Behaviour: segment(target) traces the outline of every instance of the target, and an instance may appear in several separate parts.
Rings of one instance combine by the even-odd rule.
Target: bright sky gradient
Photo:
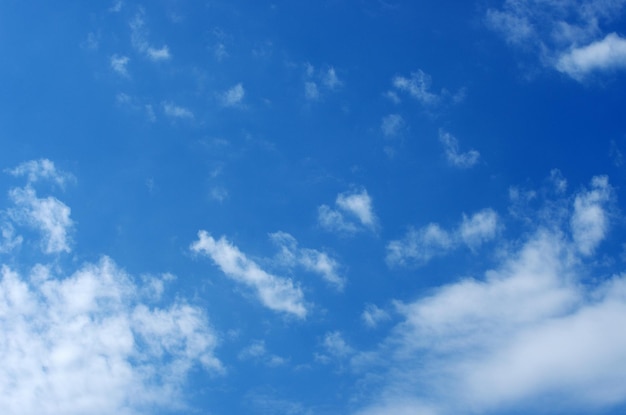
[[[402,0],[238,1],[4,1],[0,5],[0,413],[7,415],[149,414],[284,415],[623,414],[626,410],[626,159],[626,0],[538,0],[422,1]]]

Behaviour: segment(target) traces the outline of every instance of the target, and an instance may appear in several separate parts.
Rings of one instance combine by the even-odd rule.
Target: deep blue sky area
[[[8,0],[0,4],[0,397],[1,414],[239,414],[280,415],[619,414],[626,410],[626,255],[624,206],[626,133],[626,0],[328,1],[67,1],[42,3]]]

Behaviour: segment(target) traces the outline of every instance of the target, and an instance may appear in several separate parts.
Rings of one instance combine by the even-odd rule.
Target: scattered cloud
[[[309,63],[304,64],[305,72],[305,77],[304,88],[305,98],[309,101],[318,101],[327,93],[336,91],[343,85],[343,81],[338,76],[334,67],[329,67],[326,69],[317,69]]]
[[[459,168],[469,168],[474,166],[478,161],[480,157],[480,153],[473,149],[466,152],[460,152],[458,141],[453,135],[443,130],[439,130],[439,140],[443,145],[448,162],[452,165]]]
[[[70,216],[70,208],[62,202],[51,196],[44,198],[38,198],[34,189],[27,185],[25,188],[14,188],[9,193],[10,199],[14,203],[15,207],[9,209],[8,214],[12,221],[20,225],[27,226],[42,233],[43,237],[42,244],[43,253],[50,254],[65,252],[71,252],[69,234],[74,224]]]
[[[296,239],[288,233],[280,231],[269,235],[271,239],[280,249],[277,259],[279,263],[285,266],[292,267],[299,266],[310,272],[318,274],[325,280],[332,285],[338,290],[343,290],[346,282],[345,278],[339,275],[339,263],[328,254],[314,249],[304,248],[299,248]]]
[[[334,209],[326,205],[321,205],[318,209],[318,222],[321,227],[327,230],[348,233],[354,233],[363,229],[375,230],[378,225],[378,220],[373,210],[372,199],[364,188],[358,190],[345,192],[338,195],[335,202],[336,208]]]
[[[427,106],[437,104],[440,98],[435,94],[429,91],[432,83],[431,76],[420,70],[415,71],[417,72],[412,72],[409,78],[401,76],[394,77],[392,81],[392,85],[397,91],[405,93]]]
[[[375,328],[381,323],[390,320],[391,318],[388,312],[384,310],[373,304],[367,304],[364,310],[361,315],[364,324],[369,328]]]
[[[255,340],[248,346],[241,351],[237,357],[241,360],[251,360],[255,362],[263,364],[270,367],[274,367],[281,366],[287,363],[287,360],[279,356],[269,353],[266,348],[264,340]]]
[[[430,294],[409,302],[397,302],[397,310],[403,318],[376,350],[355,356],[352,361],[355,369],[369,375],[376,373],[373,390],[379,391],[377,400],[358,414],[425,413],[444,415],[465,412],[468,408],[477,413],[493,413],[513,407],[528,413],[549,408],[553,411],[566,412],[583,408],[592,411],[622,403],[626,394],[626,334],[620,329],[626,316],[626,276],[619,274],[609,278],[589,279],[588,273],[593,272],[583,259],[607,234],[608,181],[604,176],[592,179],[590,189],[584,189],[575,196],[570,221],[552,220],[533,225],[535,229],[521,241],[505,245],[500,254],[501,263],[478,278],[467,278],[439,287]],[[545,217],[559,219],[559,213]]]
[[[224,107],[235,107],[240,105],[244,99],[245,93],[244,87],[240,82],[223,93],[221,94],[220,99],[221,102]]]
[[[316,353],[315,356],[316,361],[327,365],[333,361],[341,361],[346,359],[355,353],[355,351],[345,340],[342,333],[339,331],[334,331],[325,333],[321,346],[324,350],[324,353]]]
[[[318,100],[320,97],[320,93],[316,83],[311,81],[307,81],[304,85],[305,89],[305,96],[307,100],[312,100],[310,101]]]
[[[453,231],[447,231],[436,223],[431,223],[419,229],[410,228],[402,240],[393,240],[387,244],[387,263],[391,266],[405,265],[410,264],[421,265],[426,263],[436,256],[444,255],[462,245],[474,250],[484,243],[494,239],[497,235],[500,225],[497,213],[491,209],[484,209],[468,217],[464,215],[461,223]]]
[[[126,56],[112,55],[110,59],[110,65],[112,70],[120,75],[124,77],[128,77],[129,75],[127,68],[128,62],[131,60]]]
[[[594,73],[626,69],[626,40],[617,34],[604,32],[603,27],[609,24],[620,15],[626,0],[576,0],[554,1],[526,0],[506,0],[501,8],[489,8],[486,13],[486,22],[489,27],[502,35],[509,44],[528,50],[538,55],[541,62],[581,82]]]
[[[50,181],[62,188],[64,188],[66,184],[75,182],[75,178],[72,174],[56,169],[54,162],[47,159],[39,159],[37,160],[33,160],[22,163],[13,169],[7,170],[8,173],[16,177],[26,177],[28,185],[44,180]]]
[[[137,51],[153,61],[165,61],[171,59],[171,56],[168,45],[164,45],[161,47],[155,47],[148,42],[148,33],[142,11],[135,16],[135,18],[130,22],[131,34],[131,42],[133,46]]]
[[[279,277],[268,273],[262,269],[253,261],[249,259],[235,246],[223,237],[217,241],[205,231],[199,231],[198,240],[193,243],[190,248],[193,252],[209,256],[225,275],[237,282],[253,289],[263,305],[272,310],[287,313],[300,318],[305,318],[307,313],[302,291],[291,279]]]
[[[165,115],[171,118],[182,119],[187,119],[189,120],[194,118],[194,115],[192,111],[188,109],[174,104],[170,102],[162,102],[163,111]]]
[[[614,191],[608,182],[608,177],[604,176],[598,176],[593,178],[591,185],[591,189],[582,191],[575,197],[574,204],[574,208],[570,223],[573,240],[575,245],[580,253],[584,255],[591,255],[600,242],[605,239],[609,224],[609,214],[604,206],[611,200]]]
[[[322,81],[325,86],[330,90],[334,90],[342,85],[342,82],[338,77],[334,68],[332,67],[331,67],[327,70],[326,70],[322,77]]]
[[[406,123],[404,119],[401,115],[397,114],[390,114],[383,117],[381,123],[381,130],[385,138],[391,138],[397,136],[402,130],[405,127]]]

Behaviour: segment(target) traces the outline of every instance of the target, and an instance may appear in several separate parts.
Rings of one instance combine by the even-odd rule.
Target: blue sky
[[[626,134],[626,33],[624,0],[340,1],[123,1],[38,3],[9,0],[0,4],[0,201],[0,406],[6,414],[287,414],[416,415],[541,413],[616,414],[626,410],[626,259],[624,201]]]

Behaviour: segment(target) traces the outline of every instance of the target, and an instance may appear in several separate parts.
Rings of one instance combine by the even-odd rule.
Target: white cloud
[[[595,412],[601,408],[626,402],[626,333],[622,328],[626,315],[626,276],[622,274],[606,279],[590,279],[584,260],[587,253],[583,248],[594,247],[606,236],[607,226],[605,205],[608,201],[609,184],[604,176],[592,179],[591,189],[579,192],[574,199],[570,223],[577,223],[580,216],[584,217],[582,243],[574,224],[570,232],[558,215],[546,215],[555,219],[537,227],[522,241],[505,245],[499,254],[502,262],[479,278],[468,278],[440,287],[424,297],[405,303],[397,303],[397,310],[404,320],[390,331],[389,337],[373,352],[361,353],[353,359],[354,368],[380,380],[371,385],[379,396],[361,414],[412,413],[431,413],[441,415],[464,413],[470,408],[473,413],[497,413],[503,410],[528,413],[546,410],[564,412],[584,410]]]
[[[570,223],[573,239],[580,253],[587,255],[592,254],[597,246],[605,237],[608,231],[609,221],[608,215],[604,205],[609,201],[612,195],[612,189],[606,176],[599,176],[593,178],[591,185],[591,190],[581,192],[576,197],[574,201],[574,209]]]
[[[174,104],[169,102],[162,103],[164,113],[169,117],[173,118],[184,119],[193,119],[194,115],[192,111],[188,109]]]
[[[28,226],[39,231],[43,234],[42,251],[48,254],[66,252],[71,252],[69,233],[73,226],[73,222],[70,217],[70,208],[62,202],[53,197],[42,198],[38,198],[34,190],[28,185],[24,188],[16,188],[11,190],[9,195],[15,207],[8,210],[9,217],[18,224]]]
[[[364,310],[361,315],[361,317],[365,325],[370,328],[375,328],[381,323],[388,320],[391,318],[388,312],[380,308],[373,304],[367,304]]]
[[[249,346],[245,348],[237,355],[240,360],[252,360],[263,364],[270,367],[275,367],[284,365],[287,361],[287,360],[279,356],[269,353],[266,348],[264,340],[254,340]]]
[[[559,56],[555,65],[556,69],[567,74],[577,80],[581,80],[590,73],[596,71],[602,71],[622,69],[626,69],[626,40],[615,33],[611,33],[602,39],[581,47],[576,47],[568,51],[563,53]]]
[[[325,333],[322,346],[325,350],[326,354],[316,354],[316,359],[323,363],[329,363],[333,359],[341,360],[347,358],[355,352],[353,348],[345,341],[341,332],[337,331]]]
[[[465,215],[463,215],[463,220],[458,231],[460,237],[465,244],[471,248],[479,246],[485,242],[495,238],[498,228],[498,216],[495,211],[489,209],[485,209],[478,212],[469,218]]]
[[[537,54],[542,63],[568,75],[577,81],[582,81],[592,73],[626,68],[626,40],[614,33],[605,33],[601,27],[610,23],[620,15],[626,0],[506,0],[500,9],[487,9],[486,22],[489,27],[502,34],[509,43]]]
[[[221,95],[221,102],[223,106],[228,107],[234,107],[240,105],[245,95],[245,91],[241,83],[239,83],[234,86],[226,91]]]
[[[434,257],[444,255],[464,244],[474,250],[484,243],[494,239],[497,235],[500,226],[498,215],[491,209],[484,209],[468,217],[464,214],[462,221],[455,230],[449,231],[443,229],[436,223],[431,223],[420,229],[410,228],[402,240],[393,240],[387,244],[387,263],[391,266],[413,264],[420,265],[426,263]]]
[[[480,157],[480,153],[473,149],[466,152],[460,152],[459,147],[458,140],[449,133],[443,130],[439,130],[439,140],[443,145],[448,162],[452,165],[459,168],[469,168],[475,165],[478,161]]]
[[[7,415],[98,414],[134,414],[151,412],[159,408],[181,408],[186,374],[198,364],[213,372],[220,372],[224,369],[213,353],[218,340],[200,309],[179,301],[162,309],[142,302],[140,288],[107,257],[95,264],[86,264],[70,275],[55,277],[49,268],[41,265],[34,267],[29,276],[22,276],[5,265],[0,270],[0,329],[4,339],[0,342],[0,406]]]
[[[318,222],[320,226],[328,230],[349,233],[354,233],[364,228],[375,230],[377,226],[377,218],[373,210],[372,199],[364,188],[363,189],[345,192],[338,195],[335,202],[337,208],[333,209],[326,205],[321,205],[318,209]]]
[[[4,223],[0,223],[0,233],[2,238],[0,240],[0,254],[4,253],[8,253],[22,244],[23,240],[23,237],[19,235],[15,235],[15,231],[13,225],[8,222]]]
[[[342,82],[338,77],[334,68],[330,67],[324,74],[322,78],[323,83],[328,89],[333,90],[341,86]]]
[[[75,181],[75,177],[68,173],[58,170],[53,162],[47,159],[40,159],[36,160],[33,160],[22,163],[15,168],[7,171],[12,175],[16,177],[26,177],[28,184],[32,184],[42,180],[48,180],[64,188],[66,183]]]
[[[433,105],[438,103],[440,99],[439,96],[431,92],[430,89],[432,81],[431,76],[420,70],[415,71],[417,72],[412,72],[409,78],[401,76],[397,76],[393,78],[392,83],[393,87],[397,90],[408,94],[413,98],[419,101],[423,104],[427,106]]]
[[[288,233],[280,231],[269,235],[272,241],[279,246],[280,252],[278,256],[278,262],[289,267],[300,266],[306,270],[320,275],[329,283],[339,290],[343,290],[346,280],[339,275],[339,263],[333,258],[326,253],[314,249],[306,248],[299,248],[296,239]]]
[[[343,84],[342,80],[338,77],[334,67],[329,67],[325,70],[317,69],[314,66],[307,62],[304,66],[305,73],[304,90],[305,98],[309,101],[319,101],[326,93],[333,92],[339,89]]]
[[[127,68],[128,63],[130,60],[130,58],[126,56],[112,55],[110,59],[110,63],[111,69],[120,75],[128,78],[129,74]]]
[[[259,299],[263,305],[272,310],[291,314],[304,319],[307,313],[301,289],[293,283],[291,279],[283,278],[270,274],[261,269],[255,262],[249,259],[236,247],[223,237],[217,241],[205,231],[199,231],[198,240],[192,244],[190,248],[194,252],[209,256],[225,275],[242,284],[254,289]]]
[[[381,123],[381,130],[383,134],[386,138],[396,137],[405,126],[405,122],[402,116],[398,114],[390,114],[383,117]]]
[[[152,61],[163,61],[171,59],[171,55],[168,46],[164,45],[161,47],[155,47],[148,42],[147,38],[148,34],[143,16],[143,12],[139,12],[130,23],[131,33],[131,42],[133,46],[139,53],[143,54]]]

